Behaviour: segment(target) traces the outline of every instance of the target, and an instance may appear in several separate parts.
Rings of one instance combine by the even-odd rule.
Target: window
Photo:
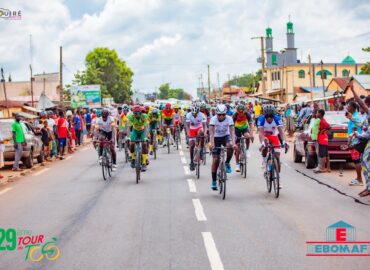
[[[272,66],[273,65],[277,65],[277,58],[276,54],[272,54],[271,57]]]
[[[345,69],[343,69],[342,72],[342,77],[348,77],[349,75],[349,70]]]
[[[273,82],[275,79],[274,72],[271,72],[272,80]]]
[[[280,71],[278,71],[277,74],[277,80],[280,80]]]
[[[301,70],[298,71],[298,77],[301,78],[305,78],[305,71],[301,69]]]

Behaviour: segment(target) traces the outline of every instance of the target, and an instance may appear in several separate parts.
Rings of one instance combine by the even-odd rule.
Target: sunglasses
[[[227,115],[225,114],[218,114],[218,116],[221,116],[225,117]]]
[[[137,116],[141,115],[141,112],[135,112],[134,114]]]

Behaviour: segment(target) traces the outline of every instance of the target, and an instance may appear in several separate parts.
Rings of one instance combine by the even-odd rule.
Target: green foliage
[[[260,69],[257,73],[253,74],[255,73],[244,74],[240,76],[234,76],[231,80],[227,82],[229,86],[230,85],[235,85],[239,87],[246,87],[251,91],[253,90],[253,86],[259,82],[260,79],[261,81],[261,75],[262,73]]]
[[[131,88],[133,72],[131,70],[124,61],[119,58],[115,50],[113,50],[106,48],[96,48],[87,54],[85,61],[86,70],[76,73],[73,82],[75,84],[83,85],[90,84],[101,84],[102,97],[112,97],[116,103],[121,103],[128,102],[132,94]]]
[[[188,93],[184,91],[184,90],[180,88],[174,89],[170,88],[170,87],[169,83],[163,83],[159,88],[159,97],[160,99],[164,99],[173,98],[181,100],[191,100],[192,98],[192,96]]]
[[[367,62],[361,69],[362,74],[370,74],[370,62]],[[370,52],[370,47],[368,47],[366,48],[361,49],[366,52]]]

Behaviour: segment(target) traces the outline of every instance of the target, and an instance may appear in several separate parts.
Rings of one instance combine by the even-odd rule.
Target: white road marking
[[[80,151],[85,151],[89,149],[91,149],[87,147],[83,149]]]
[[[34,174],[33,175],[33,176],[37,176],[51,169],[49,168],[45,168],[43,169],[38,172]]]
[[[181,149],[179,152],[180,156],[184,156],[184,153]]]
[[[180,144],[179,147],[180,151],[182,148],[182,146]]]
[[[187,164],[186,158],[185,157],[181,157],[181,160],[183,164]]]
[[[294,168],[289,165],[285,162],[282,162],[283,165],[292,170],[296,170]]]
[[[191,193],[195,193],[197,192],[196,190],[196,186],[193,180],[191,179],[187,179],[188,184],[189,188],[189,190]]]
[[[198,221],[206,221],[207,219],[204,213],[203,208],[199,199],[192,199],[195,210],[195,214],[197,218]]]
[[[1,195],[7,192],[13,188],[5,188],[4,190],[0,191],[0,195]]]
[[[64,159],[64,160],[68,160],[72,158],[74,156],[69,156]]]
[[[211,267],[212,270],[223,270],[224,268],[223,264],[220,257],[217,249],[212,235],[211,232],[202,232],[204,243],[208,257]]]
[[[189,166],[183,166],[184,168],[185,175],[190,175],[190,171],[188,167]]]

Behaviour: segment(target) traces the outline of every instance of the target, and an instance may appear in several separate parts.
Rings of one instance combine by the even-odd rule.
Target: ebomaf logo
[[[21,18],[21,11],[19,10],[11,10],[3,8],[0,8],[0,18],[8,20],[20,20]]]
[[[327,227],[326,232],[326,241],[307,241],[307,252],[306,256],[370,256],[370,241],[356,241],[356,231],[355,227],[343,221],[339,221]]]

